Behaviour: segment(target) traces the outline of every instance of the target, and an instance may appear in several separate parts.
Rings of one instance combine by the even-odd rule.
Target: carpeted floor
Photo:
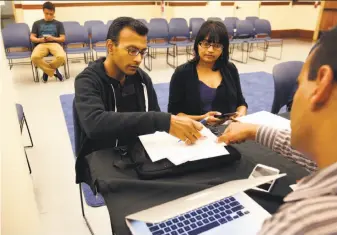
[[[248,73],[240,74],[242,90],[247,103],[248,103],[248,113],[252,113],[264,110],[269,111],[271,110],[273,100],[274,92],[274,84],[273,79],[271,74],[264,72],[255,72],[253,73]],[[68,131],[69,136],[71,143],[73,151],[74,151],[74,142],[72,110],[72,105],[74,94],[66,94],[60,96],[61,103]],[[169,90],[169,83],[163,83],[159,84],[154,84],[155,89],[157,94],[160,107],[162,111],[167,111],[168,100]],[[94,195],[88,185],[82,184],[83,191],[86,202],[89,206],[96,207],[104,205],[104,200],[100,195],[96,196]]]

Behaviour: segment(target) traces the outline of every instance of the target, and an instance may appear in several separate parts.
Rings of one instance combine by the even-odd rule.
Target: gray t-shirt
[[[32,32],[34,35],[35,33],[37,37],[40,38],[44,37],[44,35],[50,35],[56,37],[58,37],[63,34],[64,35],[65,33],[64,28],[62,22],[60,22],[56,20],[48,21],[44,21],[46,20],[42,19],[33,23]]]

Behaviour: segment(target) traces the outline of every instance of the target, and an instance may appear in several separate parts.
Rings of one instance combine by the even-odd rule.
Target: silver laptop
[[[225,183],[199,192],[143,211],[130,215],[126,217],[126,222],[133,235],[198,235],[196,234],[211,235],[235,234],[244,235],[253,235],[258,233],[264,221],[271,215],[243,192],[244,191],[277,178],[283,177],[285,174],[274,176],[269,176],[252,179],[238,180]]]

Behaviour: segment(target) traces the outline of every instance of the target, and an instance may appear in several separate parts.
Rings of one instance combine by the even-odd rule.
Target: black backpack
[[[230,146],[225,147],[230,154],[201,160],[187,162],[177,166],[172,163],[167,159],[163,159],[155,162],[152,162],[139,139],[134,144],[127,146],[117,148],[114,150],[118,151],[121,156],[121,160],[114,163],[114,166],[121,169],[131,168],[135,170],[137,174],[139,179],[147,180],[179,175],[184,174],[188,172],[201,171],[204,169],[216,168],[217,167],[222,167],[226,164],[230,164],[237,161],[241,159],[241,154],[234,147]]]

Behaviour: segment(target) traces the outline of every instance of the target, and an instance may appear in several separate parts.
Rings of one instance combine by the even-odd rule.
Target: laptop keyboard
[[[223,224],[228,223],[250,213],[233,197],[229,197],[186,213],[165,221],[161,223],[154,224],[146,223],[152,235],[197,235],[219,226]]]

